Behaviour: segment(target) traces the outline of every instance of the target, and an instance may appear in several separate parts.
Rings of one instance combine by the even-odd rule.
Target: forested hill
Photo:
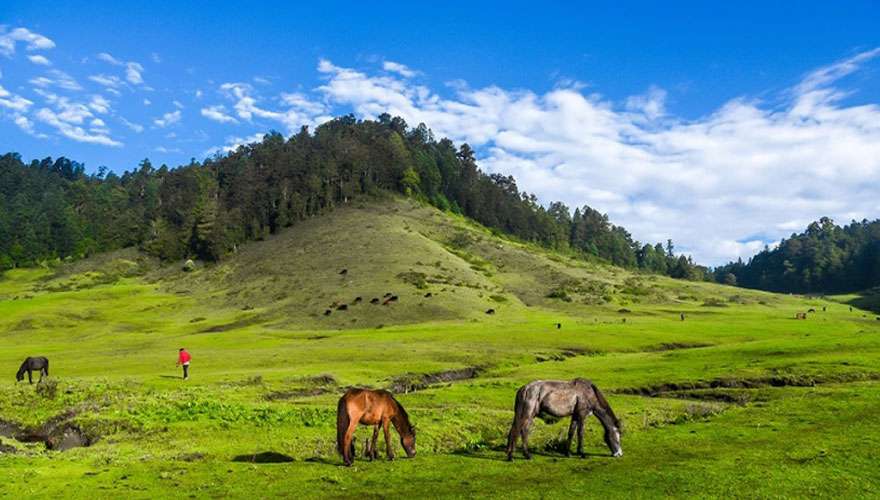
[[[855,222],[843,227],[836,225],[830,218],[823,218],[818,221],[811,223],[805,231],[782,241],[777,248],[764,250],[745,263],[741,261],[730,263],[715,270],[715,278],[720,282],[771,291],[802,293],[827,293],[859,291],[880,285],[880,220]]]
[[[682,278],[703,279],[706,271],[686,258],[673,256],[671,241],[665,246],[636,243],[625,229],[611,224],[605,214],[586,206],[573,211],[558,201],[543,208],[534,196],[520,191],[512,177],[485,173],[478,168],[473,150],[466,144],[457,147],[448,139],[436,140],[425,124],[411,129],[401,118],[382,115],[375,121],[343,116],[321,125],[311,133],[305,128],[288,139],[275,132],[266,135],[262,142],[240,147],[234,152],[174,168],[154,167],[148,160],[120,176],[103,168],[88,176],[82,164],[63,158],[24,163],[14,152],[0,157],[0,270],[58,258],[76,258],[103,251],[134,246],[167,260],[191,257],[217,261],[241,243],[264,238],[303,219],[322,213],[355,198],[390,191],[423,200],[445,210],[466,215],[494,230],[555,249],[596,256],[623,267],[638,268]]]

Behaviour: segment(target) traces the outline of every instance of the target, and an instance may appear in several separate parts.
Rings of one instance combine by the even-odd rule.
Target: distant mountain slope
[[[589,319],[612,316],[616,322],[626,315],[619,311],[642,304],[668,304],[672,307],[719,306],[734,302],[773,302],[772,295],[702,282],[691,282],[629,271],[615,266],[566,257],[536,245],[507,240],[466,219],[402,197],[387,197],[380,199],[354,201],[320,217],[312,218],[261,241],[240,246],[236,253],[217,263],[200,263],[192,273],[183,271],[179,262],[170,265],[144,263],[145,278],[171,294],[188,297],[212,311],[228,311],[237,318],[219,329],[235,328],[257,323],[295,329],[328,329],[375,327],[428,321],[509,319],[527,314],[559,312],[559,316]],[[111,268],[124,275],[127,264],[146,257],[128,253],[108,254],[63,266],[57,277],[46,283],[48,288],[61,286],[73,279]],[[388,294],[398,298],[383,306]]]
[[[474,151],[466,144],[457,146],[447,139],[436,140],[424,123],[412,129],[400,118],[383,114],[375,121],[343,116],[319,125],[312,134],[306,127],[288,139],[275,132],[264,135],[263,141],[240,147],[232,152],[174,168],[163,165],[156,169],[146,158],[136,170],[117,175],[104,169],[87,176],[84,166],[63,157],[25,163],[15,152],[0,156],[0,270],[30,266],[56,259],[72,259],[132,246],[165,260],[192,258],[220,261],[244,242],[256,241],[360,198],[390,193],[400,194],[470,218],[494,230],[553,249],[567,249],[585,256],[597,256],[614,264],[682,278],[703,279],[706,271],[686,258],[673,256],[671,246],[640,244],[623,228],[612,224],[604,213],[587,206],[571,210],[559,201],[543,207],[534,196],[520,190],[512,176],[480,171]]]

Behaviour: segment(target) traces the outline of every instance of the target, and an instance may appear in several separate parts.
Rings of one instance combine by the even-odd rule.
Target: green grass
[[[497,497],[820,496],[871,497],[880,494],[877,451],[880,446],[880,322],[864,310],[848,310],[852,297],[813,298],[767,294],[704,283],[688,283],[572,260],[524,244],[502,240],[469,223],[405,201],[389,201],[344,209],[243,249],[225,263],[184,274],[178,265],[161,266],[128,250],[55,269],[14,270],[0,277],[0,369],[0,419],[34,426],[73,408],[82,431],[101,438],[92,446],[60,452],[0,436],[16,453],[0,453],[0,495],[158,498],[191,494],[201,497],[360,497],[384,496]],[[531,461],[503,462],[503,449],[516,388],[532,379],[590,377],[605,393],[624,425],[624,457],[613,460],[604,446],[598,421],[589,422],[586,459],[562,457],[556,448],[568,424],[536,421],[531,441],[537,456]],[[474,366],[482,368],[476,378],[440,384],[399,396],[418,428],[417,457],[343,467],[335,452],[335,402],[346,385],[388,387],[396,378]],[[58,390],[54,399],[45,398],[27,384],[14,384],[13,373],[26,355],[48,355]],[[192,378],[184,384],[173,364],[180,345],[193,352]],[[265,451],[289,457],[289,463],[251,463],[249,458]],[[395,292],[401,301],[389,306],[371,306],[369,298]],[[349,310],[321,314],[334,301],[350,303]],[[571,301],[547,297],[563,284]],[[812,307],[819,311],[804,321],[793,316]]]

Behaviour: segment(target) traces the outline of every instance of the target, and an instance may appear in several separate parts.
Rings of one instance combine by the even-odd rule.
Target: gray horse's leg
[[[565,450],[565,456],[568,457],[571,455],[571,447],[574,434],[577,428],[577,418],[574,413],[571,418],[571,422],[569,427]]]
[[[533,417],[529,416],[525,421],[521,429],[521,434],[523,453],[525,459],[531,459],[531,455],[528,448],[528,437],[531,425],[533,421]]]
[[[32,372],[29,368],[27,371],[28,375],[28,379],[30,384],[33,384],[32,377]]]
[[[578,418],[577,425],[577,438],[578,436],[577,451],[578,455],[584,459],[585,455],[583,448],[584,424],[585,418],[580,417],[582,418]]]

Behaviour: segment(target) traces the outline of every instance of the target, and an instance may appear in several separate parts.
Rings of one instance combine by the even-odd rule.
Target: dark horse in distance
[[[21,365],[16,375],[16,381],[19,382],[23,380],[25,372],[27,372],[29,383],[33,384],[32,377],[32,371],[40,371],[40,381],[42,381],[43,377],[49,375],[49,362],[47,358],[41,356],[39,357],[27,357]]]
[[[620,423],[607,401],[597,387],[590,381],[577,378],[571,381],[534,381],[520,388],[516,395],[514,420],[509,434],[507,450],[507,459],[512,460],[517,438],[521,436],[523,452],[526,459],[532,458],[528,449],[528,433],[534,418],[540,414],[546,414],[556,417],[571,416],[565,456],[569,456],[573,435],[577,430],[578,440],[578,454],[583,457],[583,442],[584,422],[591,414],[597,417],[605,429],[604,439],[613,456],[618,457],[623,454],[620,437]]]
[[[379,425],[383,427],[388,459],[393,460],[394,456],[393,447],[390,436],[390,425],[394,426],[400,437],[401,444],[409,458],[415,457],[415,431],[404,408],[388,391],[383,390],[355,389],[347,391],[339,400],[337,410],[337,448],[346,466],[352,465],[354,458],[353,436],[358,424],[373,426],[372,443],[367,442],[366,455],[371,460],[377,457],[376,443],[378,438]]]

